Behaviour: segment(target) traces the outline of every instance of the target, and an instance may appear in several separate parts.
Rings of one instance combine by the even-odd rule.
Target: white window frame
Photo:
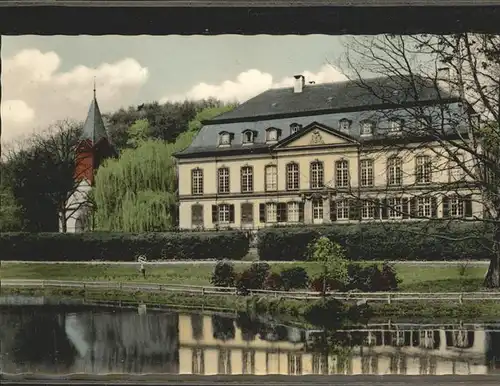
[[[324,187],[324,166],[322,162],[320,161],[312,161],[310,167],[310,171],[311,175],[310,182],[311,186],[309,187],[312,189],[320,189]]]
[[[220,224],[229,224],[230,222],[230,205],[228,204],[219,204],[218,206],[218,210],[217,215],[219,225]]]
[[[449,212],[451,217],[459,218],[463,218],[465,215],[465,203],[463,199],[461,197],[457,196],[452,196],[450,197],[449,198]]]
[[[361,186],[366,187],[373,186],[374,184],[374,161],[371,159],[364,159],[360,161],[361,177]]]
[[[299,222],[300,215],[299,214],[299,203],[297,202],[288,202],[287,205],[287,218],[288,222]]]
[[[312,202],[312,214],[313,222],[318,223],[322,222],[324,218],[324,203],[322,198],[317,198],[319,199],[313,199]]]
[[[247,130],[243,132],[243,143],[246,144],[250,144],[254,142],[254,134],[251,130]]]
[[[361,136],[372,136],[373,134],[373,129],[374,125],[373,122],[366,121],[361,124]]]
[[[203,170],[198,168],[199,169],[193,169],[192,172],[192,194],[194,195],[203,194]]]
[[[220,134],[219,143],[220,146],[227,146],[231,144],[231,134],[227,132],[225,132]]]
[[[269,129],[266,134],[266,141],[269,142],[274,142],[278,141],[278,130],[276,129]]]
[[[428,184],[432,182],[432,166],[431,157],[428,155],[421,155],[416,157],[416,172],[415,170],[416,178],[416,184]]]
[[[226,167],[222,167],[218,169],[218,193],[229,193],[230,191],[230,173],[229,168]]]
[[[277,221],[277,203],[273,202],[269,203],[266,203],[266,223],[276,223]]]
[[[349,161],[347,160],[339,160],[335,162],[335,168],[336,186],[339,188],[345,188],[349,187],[349,181],[350,183],[349,174]]]
[[[265,168],[265,190],[268,191],[276,191],[277,189],[277,166],[275,165],[267,165]]]
[[[299,165],[296,163],[288,163],[286,167],[287,168],[286,177],[287,178],[286,185],[287,190],[299,190],[300,188],[300,172]]]
[[[299,354],[295,353],[288,353],[288,375],[302,375],[303,373],[303,369],[302,356],[299,352]]]
[[[341,221],[344,220],[349,220],[349,211],[350,207],[348,199],[341,199],[336,202],[336,218]]]
[[[361,218],[364,220],[372,220],[376,218],[374,216],[375,212],[375,205],[373,201],[369,199],[368,200],[364,200],[362,203],[361,214]]]
[[[241,169],[241,189],[242,193],[249,193],[253,192],[253,167],[249,166],[243,166]]]
[[[418,197],[417,200],[417,213],[418,217],[431,217],[432,215],[432,202],[431,197]]]
[[[401,219],[403,218],[403,201],[401,197],[393,197],[388,199],[388,218],[392,220]]]
[[[390,186],[398,186],[402,185],[403,181],[402,168],[402,162],[401,158],[397,157],[390,157],[387,162],[388,184]]]
[[[350,123],[349,120],[345,119],[341,119],[339,123],[339,129],[344,132],[349,131],[350,127]]]

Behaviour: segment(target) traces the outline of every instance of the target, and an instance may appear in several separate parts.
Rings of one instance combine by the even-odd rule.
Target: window
[[[393,157],[388,160],[388,185],[394,186],[395,185],[401,185],[402,183],[402,162],[400,158]]]
[[[219,135],[219,145],[222,146],[227,146],[231,144],[231,133],[225,132],[221,132]]]
[[[241,168],[241,191],[242,193],[246,193],[253,192],[253,168],[250,166],[245,166]]]
[[[241,223],[244,224],[253,224],[253,204],[251,203],[242,203],[241,206]]]
[[[267,203],[266,206],[266,222],[270,223],[277,222],[277,204],[275,203]]]
[[[361,135],[364,136],[368,136],[373,134],[373,123],[368,121],[364,121],[366,122],[362,122],[361,127]]]
[[[324,185],[324,176],[323,163],[319,161],[315,161],[311,163],[310,185],[311,189],[315,189],[322,188]]]
[[[416,159],[416,184],[426,184],[431,182],[432,169],[431,160],[430,156],[418,156]]]
[[[320,198],[316,199],[312,199],[313,220],[316,221],[322,221],[323,219],[323,200]]]
[[[192,171],[192,194],[194,195],[203,194],[203,170],[201,169],[195,169],[193,170]]]
[[[432,207],[431,198],[429,197],[419,197],[417,201],[417,211],[418,217],[430,217],[432,213]]]
[[[390,121],[389,133],[392,134],[397,134],[401,132],[402,131],[403,121],[398,119],[397,119]]]
[[[246,144],[253,143],[254,139],[254,134],[251,130],[247,130],[243,132],[243,143]]]
[[[218,223],[221,224],[225,224],[230,223],[230,205],[226,204],[220,204],[218,207]]]
[[[268,129],[266,135],[267,136],[266,139],[268,142],[273,142],[278,140],[278,130],[274,128],[270,128],[272,129]]]
[[[337,220],[349,220],[349,200],[345,199],[344,199],[337,201],[337,205],[336,210]]]
[[[360,164],[361,172],[361,186],[367,187],[369,186],[373,186],[374,182],[374,164],[373,160],[361,160]]]
[[[389,205],[388,211],[389,211],[388,215],[389,219],[401,219],[403,216],[403,209],[402,198],[390,198],[388,201],[388,207]]]
[[[192,374],[203,374],[205,373],[204,364],[204,349],[194,348],[192,350]]]
[[[302,375],[302,356],[299,354],[288,353],[288,374],[291,375]]]
[[[203,216],[203,205],[199,204],[196,204],[192,205],[191,210],[192,226],[196,226],[197,227],[202,226],[204,225]]]
[[[277,189],[277,166],[273,165],[269,165],[265,167],[265,190],[268,191],[276,191]]]
[[[299,220],[299,203],[297,202],[290,202],[287,204],[288,210],[288,221],[291,222],[298,222]]]
[[[374,209],[375,205],[373,204],[375,203],[370,200],[365,200],[367,201],[363,201],[362,207],[362,211],[361,216],[362,214],[362,219],[374,219],[375,210]]]
[[[346,160],[335,161],[336,184],[337,187],[341,188],[345,188],[349,186],[349,162]]]
[[[287,204],[285,203],[278,203],[277,206],[277,216],[276,221],[280,223],[283,223],[288,221],[287,210]]]
[[[291,163],[287,164],[287,175],[286,186],[287,190],[299,190],[299,165],[295,163]]]
[[[245,374],[255,374],[255,350],[243,350],[242,361],[242,373]]]
[[[219,348],[218,367],[218,374],[230,374],[232,373],[231,368],[231,358],[230,351],[226,349]]]
[[[465,160],[463,154],[455,154],[456,159],[450,159],[449,162],[449,178],[450,182],[457,182],[462,180],[465,176],[464,166]]]
[[[450,197],[449,202],[449,207],[450,215],[453,217],[464,217],[464,202],[460,197],[456,196],[452,197]]]
[[[218,192],[219,194],[224,193],[229,193],[230,191],[229,178],[229,168],[224,167],[218,169]]]
[[[320,374],[327,375],[328,373],[328,359],[327,355],[319,354],[313,354],[312,363],[312,373],[315,374]]]
[[[339,129],[344,132],[348,132],[350,128],[351,122],[349,120],[345,119],[341,119],[339,122]]]
[[[292,135],[298,132],[302,127],[302,125],[296,123],[292,123],[290,126],[290,130]]]

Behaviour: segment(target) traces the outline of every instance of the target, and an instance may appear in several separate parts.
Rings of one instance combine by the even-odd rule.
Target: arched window
[[[286,189],[289,190],[299,190],[300,186],[299,164],[293,162],[286,165]]]
[[[316,189],[323,188],[324,186],[324,166],[322,162],[320,161],[313,161],[310,165],[310,188],[312,189]]]

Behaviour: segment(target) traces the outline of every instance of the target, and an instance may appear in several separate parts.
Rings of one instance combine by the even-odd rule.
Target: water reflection
[[[320,330],[305,330],[251,319],[246,315],[209,315],[182,313],[172,313],[131,310],[67,310],[39,306],[35,307],[13,307],[0,309],[1,371],[11,373],[29,372],[58,373],[166,373],[214,375],[219,374],[279,374],[290,375],[323,374],[404,374],[412,375],[477,374],[500,372],[500,325],[442,325],[378,324],[355,330],[326,333]]]

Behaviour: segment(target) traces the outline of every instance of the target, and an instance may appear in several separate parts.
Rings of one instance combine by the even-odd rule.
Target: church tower
[[[99,107],[96,96],[95,83],[93,96],[83,128],[80,141],[75,150],[76,165],[74,178],[78,183],[78,187],[75,191],[69,198],[66,205],[66,224],[60,224],[60,231],[72,233],[77,232],[81,232],[92,228],[92,208],[89,200],[88,195],[94,183],[95,173],[105,159],[116,156],[116,152],[110,142]]]

